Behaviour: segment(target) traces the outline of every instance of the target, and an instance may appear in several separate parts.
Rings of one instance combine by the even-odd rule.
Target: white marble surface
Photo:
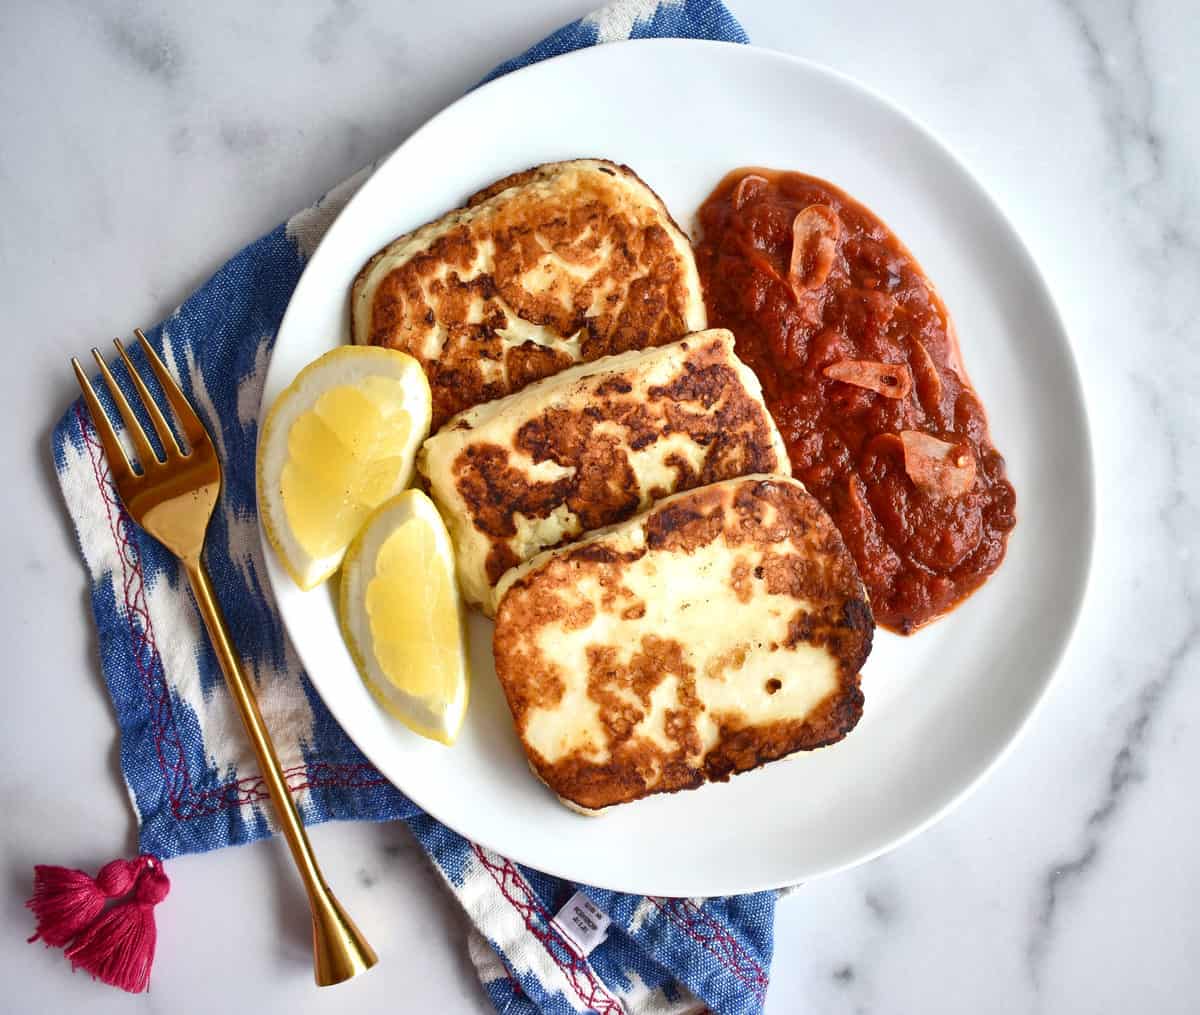
[[[1192,0],[1030,0],[982,6],[930,0],[847,9],[842,2],[735,0],[733,7],[755,41],[829,63],[884,92],[934,128],[999,198],[1045,270],[1072,333],[1092,412],[1101,499],[1096,566],[1086,612],[1053,690],[1017,750],[971,799],[934,829],[874,864],[807,886],[781,903],[769,1013],[1193,1012],[1200,1009],[1200,677],[1195,549],[1200,548],[1197,465],[1200,285],[1200,22]],[[21,905],[34,861],[87,865],[134,848],[134,828],[118,776],[113,725],[97,673],[83,579],[49,464],[50,424],[74,393],[66,358],[167,313],[232,252],[354,170],[381,155],[495,64],[588,7],[588,0],[540,0],[520,5],[319,0],[251,5],[230,0],[158,10],[133,1],[10,0],[0,8],[0,306],[11,353],[3,377],[3,619],[7,696],[0,718],[0,836],[6,888],[0,910],[0,1010],[153,1010],[488,1012],[463,950],[464,922],[402,827],[322,826],[312,835],[333,881],[383,954],[379,970],[334,992],[310,987],[303,906],[278,843],[173,861],[174,889],[160,920],[160,948],[151,994],[132,999],[69,973],[59,954],[24,944],[30,922]]]

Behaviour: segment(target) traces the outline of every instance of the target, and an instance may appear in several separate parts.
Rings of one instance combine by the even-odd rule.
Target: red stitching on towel
[[[308,765],[293,766],[284,770],[285,779],[290,791],[294,793],[304,789],[335,786],[339,787],[360,788],[383,784],[385,780],[371,765],[362,763],[333,765],[324,761]],[[185,819],[215,813],[232,806],[241,806],[269,797],[262,774],[254,774],[196,794],[181,817]]]
[[[98,489],[107,514],[110,529],[122,567],[121,586],[133,657],[150,710],[156,752],[173,812],[178,816],[177,803],[179,778],[189,789],[190,777],[183,760],[183,749],[176,730],[171,700],[162,672],[162,665],[145,599],[145,589],[138,550],[130,532],[133,523],[116,495],[110,480],[110,469],[90,421],[78,403],[74,412],[88,451]],[[148,664],[145,658],[147,648],[151,656]],[[140,633],[134,619],[140,622]]]
[[[478,844],[471,843],[472,850],[498,886],[503,896],[523,917],[526,928],[537,938],[582,1002],[600,1015],[624,1015],[625,1010],[596,977],[586,959],[550,925],[550,915],[516,867],[506,859],[499,857],[499,863],[492,860]],[[562,961],[552,944],[558,944],[569,957],[568,961]]]
[[[746,952],[725,926],[689,899],[648,897],[653,904],[674,924],[708,951],[740,981],[749,987],[761,1002],[768,985],[768,975],[754,958]]]
[[[94,477],[108,517],[109,526],[121,565],[121,589],[133,656],[150,711],[155,749],[173,815],[181,821],[260,801],[268,796],[263,776],[256,773],[201,792],[193,790],[156,641],[145,595],[145,584],[135,526],[115,492],[106,458],[90,421],[79,404],[74,413],[91,461]],[[324,761],[285,770],[288,786],[294,792],[307,788],[340,787],[360,788],[383,784],[386,780],[368,763],[332,765]]]

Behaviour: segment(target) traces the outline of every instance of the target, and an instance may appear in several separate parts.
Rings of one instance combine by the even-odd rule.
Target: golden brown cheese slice
[[[858,674],[871,649],[874,621],[852,558],[826,513],[798,481],[783,477],[751,476],[699,488],[664,500],[643,514],[574,544],[538,556],[502,579],[493,645],[497,672],[530,764],[538,776],[568,805],[590,812],[656,793],[692,788],[788,755],[838,742],[858,722],[863,705]]]
[[[506,398],[481,405],[456,416],[423,446],[418,463],[454,539],[460,584],[467,600],[494,614],[493,587],[507,570],[545,549],[629,517],[669,494],[750,473],[791,473],[786,448],[764,404],[757,377],[735,356],[733,334],[722,329],[702,332],[665,346],[627,353],[571,368]]]
[[[627,167],[601,160],[587,159],[543,165],[496,182],[462,207],[394,241],[370,260],[355,281],[351,295],[351,329],[354,342],[394,347],[414,355],[424,366],[432,388],[434,430],[456,412],[505,395],[578,362],[663,343],[706,326],[706,313],[691,245],[656,194]]]

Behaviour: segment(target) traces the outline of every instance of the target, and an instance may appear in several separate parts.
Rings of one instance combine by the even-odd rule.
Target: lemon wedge
[[[461,727],[470,691],[465,643],[463,609],[455,576],[452,546],[445,525],[432,501],[419,490],[407,490],[374,511],[348,549],[342,568],[339,609],[343,636],[365,682],[383,707],[419,734],[452,745]]]
[[[345,550],[371,512],[411,483],[416,452],[427,434],[432,414],[429,384],[419,363],[407,354],[383,348],[350,346],[332,350],[304,368],[275,401],[262,427],[257,458],[258,505],[267,537],[293,580],[306,591],[326,580],[340,566]]]

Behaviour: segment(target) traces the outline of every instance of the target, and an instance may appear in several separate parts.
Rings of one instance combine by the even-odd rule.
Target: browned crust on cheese
[[[593,157],[581,157],[577,160],[598,163],[598,172],[629,177],[642,185],[659,205],[665,218],[678,234],[686,238],[687,234],[673,217],[665,203],[655,190],[630,166],[604,158]],[[472,194],[464,203],[465,207],[472,207],[489,199],[509,188],[523,185],[535,179],[543,166],[538,165],[511,174]]]
[[[687,238],[648,186],[649,206],[637,221],[619,212],[598,185],[589,192],[566,194],[561,201],[542,200],[522,209],[519,190],[489,228],[498,238],[492,272],[465,280],[458,275],[471,266],[476,246],[469,225],[456,226],[381,280],[373,297],[368,334],[358,333],[354,313],[368,276],[388,248],[377,252],[357,275],[351,291],[351,333],[353,342],[396,348],[415,356],[426,370],[433,396],[432,431],[461,410],[508,394],[575,363],[570,355],[532,341],[508,347],[499,333],[507,320],[501,300],[520,318],[566,337],[580,333],[581,361],[671,341],[688,331],[687,303],[700,295],[689,291],[670,230],[687,245]],[[590,272],[587,283],[576,287],[569,304],[524,285],[548,243],[558,257]],[[537,179],[540,166],[501,179],[469,198],[467,208]],[[420,348],[427,328],[437,322],[449,333],[436,355],[426,356]],[[595,288],[614,285],[601,313],[588,315]],[[629,168],[606,162],[595,174],[622,174],[644,184]],[[508,377],[486,379],[482,361],[502,362]],[[447,265],[451,269],[445,279],[428,279]],[[606,257],[600,254],[603,241],[612,241]]]
[[[497,673],[533,768],[555,793],[577,807],[595,810],[652,794],[687,789],[757,767],[800,750],[810,750],[837,742],[858,722],[864,705],[858,674],[871,649],[874,621],[856,568],[836,529],[818,503],[792,480],[754,478],[691,491],[650,510],[637,521],[646,536],[644,549],[618,550],[601,540],[563,549],[517,580],[507,591],[498,609],[493,643]],[[564,612],[581,608],[570,594],[585,576],[604,588],[601,607],[616,614],[636,604],[621,578],[628,565],[648,553],[687,554],[722,539],[737,561],[737,550],[761,553],[763,563],[730,579],[756,583],[755,595],[788,597],[804,601],[789,623],[786,643],[766,647],[781,654],[781,676],[786,679],[786,652],[802,642],[825,649],[836,661],[839,687],[806,715],[768,723],[748,723],[742,715],[714,715],[720,737],[700,761],[696,718],[707,706],[696,695],[696,679],[684,646],[667,631],[644,636],[629,656],[627,646],[595,645],[588,648],[588,696],[598,704],[607,739],[604,763],[578,750],[550,763],[523,739],[528,711],[556,706],[563,695],[562,674],[536,650],[536,630],[548,623],[581,629],[593,619],[587,611],[571,617]],[[659,682],[669,676],[676,680],[676,708],[667,714],[666,738],[676,745],[673,750],[632,734]],[[721,679],[737,680],[746,651],[734,645],[718,659]]]
[[[524,423],[516,433],[516,449],[536,463],[551,462],[573,471],[554,481],[535,481],[511,463],[508,449],[483,442],[467,445],[451,464],[453,481],[473,526],[492,542],[485,565],[486,578],[492,585],[519,560],[506,542],[517,533],[517,517],[545,519],[563,505],[577,518],[577,527],[562,540],[627,519],[645,505],[668,494],[748,474],[774,472],[787,466],[778,460],[769,417],[763,403],[749,392],[729,361],[721,338],[695,339],[679,372],[662,384],[634,393],[631,377],[618,371],[590,385],[587,405],[569,408],[551,407]],[[683,435],[704,450],[698,470],[679,454],[667,458],[676,475],[669,488],[640,489],[629,455],[675,435]]]

